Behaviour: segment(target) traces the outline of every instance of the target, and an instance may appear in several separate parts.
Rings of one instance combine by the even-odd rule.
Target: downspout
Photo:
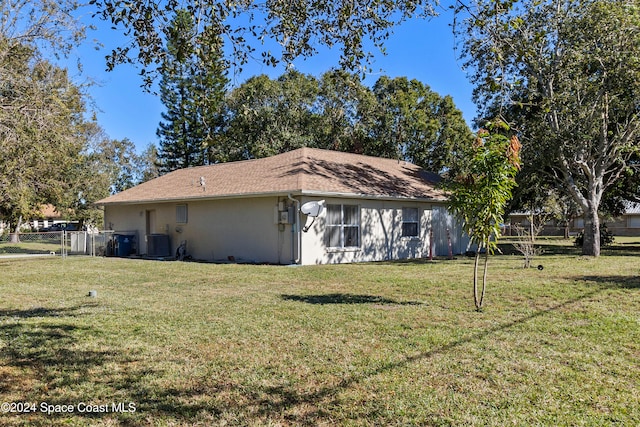
[[[297,199],[293,198],[291,194],[288,194],[288,199],[292,201],[296,204],[295,215],[295,221],[292,227],[292,255],[291,257],[294,264],[300,264],[301,246],[300,223],[299,217],[300,207],[300,203]],[[295,257],[294,248],[294,240],[295,242],[297,237],[297,257]]]

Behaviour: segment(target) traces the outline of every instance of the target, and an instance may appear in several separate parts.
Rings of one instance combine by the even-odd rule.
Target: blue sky
[[[393,77],[406,77],[419,80],[441,95],[450,95],[470,125],[476,110],[471,100],[472,88],[454,49],[454,40],[451,29],[452,13],[446,9],[440,16],[429,20],[411,20],[396,28],[385,45],[387,54],[374,52],[373,72],[364,82],[370,86],[382,75]],[[86,43],[78,50],[77,55],[83,65],[83,73],[75,76],[78,81],[89,77],[99,83],[88,91],[94,100],[99,124],[112,139],[130,139],[141,152],[150,142],[157,143],[156,131],[164,107],[158,97],[141,89],[142,82],[137,69],[129,65],[122,65],[110,72],[106,71],[104,56],[123,40],[117,32],[110,30],[107,24],[98,21],[100,29],[90,34]],[[317,76],[337,65],[338,51],[325,51],[311,58],[297,60],[294,65],[299,71]],[[235,86],[239,85],[252,75],[266,74],[274,78],[284,73],[284,66],[273,68],[256,61],[245,66],[242,74],[230,77]],[[104,48],[96,51],[94,39],[103,44]]]

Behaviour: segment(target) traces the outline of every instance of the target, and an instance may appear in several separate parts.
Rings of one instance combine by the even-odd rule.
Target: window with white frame
[[[326,206],[327,212],[325,234],[326,246],[330,248],[352,248],[360,246],[360,214],[358,205],[330,204]]]
[[[419,237],[419,212],[418,208],[402,208],[402,237]]]
[[[179,204],[181,205],[176,205],[176,223],[182,224],[186,224],[188,220],[188,216],[187,205],[185,204]]]

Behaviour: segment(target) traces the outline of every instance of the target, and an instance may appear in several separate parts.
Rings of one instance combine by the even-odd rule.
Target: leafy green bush
[[[614,243],[615,237],[614,239],[613,233],[608,230],[606,224],[602,224],[600,228],[600,241],[601,247],[609,246]],[[584,240],[584,231],[581,231],[576,237],[574,244],[577,247],[582,247]]]

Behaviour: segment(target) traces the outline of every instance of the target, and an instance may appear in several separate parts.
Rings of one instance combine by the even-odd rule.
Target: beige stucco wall
[[[430,248],[430,231],[435,213],[443,211],[443,205],[425,202],[314,197],[297,197],[301,204],[313,200],[325,200],[327,204],[346,204],[359,206],[360,218],[360,248],[334,249],[325,247],[326,209],[307,233],[300,232],[301,258],[298,252],[298,234],[294,223],[278,224],[279,213],[294,205],[285,195],[280,196],[200,201],[191,201],[187,203],[163,203],[140,205],[105,206],[105,228],[138,235],[138,254],[147,254],[146,233],[169,234],[172,254],[183,240],[187,242],[187,253],[196,259],[207,261],[225,261],[290,264],[296,260],[305,265],[333,263],[360,262],[428,257]],[[402,208],[419,208],[419,237],[402,237]],[[177,223],[176,206],[187,204],[187,223]],[[440,241],[438,233],[434,233],[434,255],[446,254],[446,246]],[[306,216],[300,214],[300,229],[305,224]]]
[[[225,261],[230,257],[239,262],[278,263],[287,264],[291,263],[292,225],[277,225],[275,214],[279,199],[275,197],[245,199],[231,199],[207,201],[191,201],[187,203],[165,203],[141,205],[105,206],[105,227],[120,232],[136,232],[139,236],[139,254],[147,254],[146,237],[149,212],[155,212],[155,225],[150,233],[169,234],[173,254],[182,241],[187,241],[187,253],[196,259],[208,261]],[[187,204],[187,223],[178,223],[176,216],[176,206]]]

